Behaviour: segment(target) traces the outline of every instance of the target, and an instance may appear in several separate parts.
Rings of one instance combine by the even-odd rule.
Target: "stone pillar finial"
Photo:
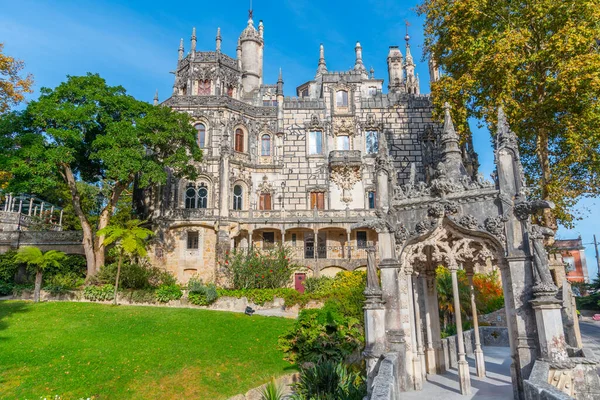
[[[157,89],[155,93],[155,95],[153,101],[153,105],[156,106],[159,104],[158,89]]]
[[[222,40],[220,27],[219,26],[217,30],[216,41],[216,51],[219,52],[221,51],[221,46]]]
[[[180,40],[180,44],[178,50],[178,61],[180,61],[183,59],[184,53],[184,40],[182,37]]]
[[[319,57],[319,59],[317,71],[317,75],[321,75],[325,73],[327,73],[327,69],[324,52],[324,46],[321,42],[320,46]]]
[[[192,59],[195,57],[196,45],[197,40],[196,33],[196,29],[194,26],[192,30],[191,41],[191,57]]]

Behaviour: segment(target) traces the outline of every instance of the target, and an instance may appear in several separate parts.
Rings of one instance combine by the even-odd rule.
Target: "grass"
[[[57,395],[64,399],[94,398],[101,399],[225,399],[266,382],[272,377],[290,372],[291,366],[276,349],[277,337],[295,322],[281,318],[253,316],[249,317],[243,314],[191,309],[102,305],[90,303],[53,302],[36,304],[22,301],[0,301],[0,398],[5,399],[53,399]]]

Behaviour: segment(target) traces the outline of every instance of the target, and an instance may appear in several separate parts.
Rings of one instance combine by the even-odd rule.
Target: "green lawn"
[[[0,399],[37,399],[59,395],[63,399],[75,399],[93,397],[97,399],[224,399],[265,382],[271,377],[291,372],[291,366],[276,349],[277,337],[295,321],[287,319],[202,310],[155,307],[112,306],[89,303],[52,302],[35,304],[21,301],[0,301]]]

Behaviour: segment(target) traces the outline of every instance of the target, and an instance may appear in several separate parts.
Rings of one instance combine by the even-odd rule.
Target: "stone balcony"
[[[329,164],[331,167],[342,166],[361,166],[362,162],[361,151],[357,150],[334,150],[329,153]]]

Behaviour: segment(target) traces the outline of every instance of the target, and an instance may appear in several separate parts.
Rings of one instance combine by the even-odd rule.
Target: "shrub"
[[[161,285],[156,291],[155,296],[156,294],[156,300],[162,303],[166,303],[172,300],[179,300],[183,295],[182,291],[178,285]]]
[[[85,279],[78,274],[74,272],[67,272],[65,273],[59,273],[49,278],[46,282],[45,290],[49,291],[54,294],[58,293],[62,293],[67,291],[76,289],[84,285]]]
[[[279,288],[288,287],[291,282],[292,275],[294,271],[300,268],[298,265],[290,263],[290,250],[285,247],[279,246],[272,249],[263,249],[237,250],[227,255],[224,261],[219,263],[225,274],[231,284],[233,289],[246,289]]]
[[[119,281],[119,287],[126,289],[146,289],[158,287],[161,285],[172,285],[176,284],[176,280],[169,272],[159,268],[147,266],[143,264],[129,263],[123,263]],[[117,268],[117,263],[104,265],[98,273],[95,278],[98,283],[114,283],[116,278]]]
[[[281,400],[283,397],[283,389],[280,383],[278,385],[273,377],[261,390],[261,400]]]
[[[216,286],[213,284],[204,285],[202,281],[198,278],[192,277],[188,283],[188,301],[192,304],[202,306],[206,306],[212,304],[218,297]]]
[[[305,293],[317,293],[322,294],[331,292],[333,284],[335,278],[323,276],[324,277],[310,277],[305,280],[303,284],[305,288]]]
[[[123,298],[128,298],[130,302],[135,303],[154,303],[156,300],[156,294],[155,289],[146,289],[132,290],[128,291],[128,295],[126,294],[123,295]]]
[[[17,252],[13,250],[10,250],[5,253],[0,255],[0,282],[9,283],[13,283],[19,264],[15,261],[15,257]]]
[[[13,293],[14,284],[9,282],[0,282],[0,296],[5,296],[9,295]]]
[[[89,300],[94,301],[108,301],[114,299],[114,285],[110,284],[105,284],[101,286],[85,286],[83,293],[83,297]]]
[[[299,381],[294,388],[295,393],[291,398],[295,400],[336,400],[340,399],[347,400],[361,400],[366,397],[367,393],[366,383],[364,377],[357,372],[353,371],[347,366],[341,363],[337,363],[332,361],[327,361],[301,371]]]
[[[329,360],[342,362],[362,347],[364,343],[363,329],[358,319],[342,315],[340,310],[335,303],[327,302],[322,309],[301,311],[296,324],[286,333],[279,338],[278,348],[284,352],[287,360],[300,364],[308,362],[313,363],[319,363]]]
[[[577,309],[588,310],[600,310],[600,292],[586,296],[582,297],[576,297]]]

